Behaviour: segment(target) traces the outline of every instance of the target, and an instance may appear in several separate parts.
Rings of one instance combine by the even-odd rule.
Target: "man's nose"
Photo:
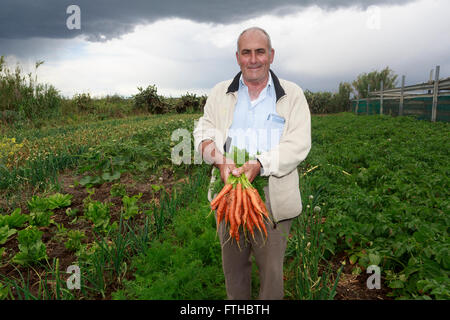
[[[253,52],[251,54],[251,60],[250,60],[252,64],[256,63],[256,54],[257,53]]]

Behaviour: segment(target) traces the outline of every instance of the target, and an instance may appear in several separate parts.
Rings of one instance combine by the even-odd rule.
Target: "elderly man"
[[[219,236],[222,246],[222,260],[228,299],[251,299],[251,254],[253,254],[259,271],[260,281],[259,299],[284,299],[283,274],[283,262],[289,233],[293,219],[301,213],[302,208],[297,167],[307,156],[311,147],[310,111],[302,89],[294,83],[279,78],[269,69],[274,59],[274,52],[269,35],[261,28],[253,27],[243,31],[238,38],[236,58],[241,71],[233,79],[219,83],[212,90],[205,105],[204,114],[200,119],[194,131],[195,147],[202,155],[204,160],[218,168],[223,182],[231,174],[238,176],[244,173],[251,182],[259,175],[268,178],[268,185],[264,189],[267,208],[272,218],[272,223],[265,224],[269,235],[263,246],[262,241],[256,242],[241,235],[239,248],[235,241],[227,241],[227,232],[223,221],[219,227]],[[239,169],[231,159],[225,158],[224,153],[232,146],[245,149],[257,159],[246,162]]]

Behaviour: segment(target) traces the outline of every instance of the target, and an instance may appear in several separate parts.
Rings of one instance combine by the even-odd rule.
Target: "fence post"
[[[439,90],[439,76],[440,66],[436,66],[435,78],[434,85],[433,93],[432,112],[431,121],[434,122],[436,121],[437,111],[438,94]]]
[[[400,95],[399,115],[400,116],[404,115],[403,114],[404,97],[404,93],[405,79],[405,75],[403,75],[402,78],[401,97]]]
[[[383,95],[384,85],[383,80],[381,80],[380,89],[380,115],[383,115]]]

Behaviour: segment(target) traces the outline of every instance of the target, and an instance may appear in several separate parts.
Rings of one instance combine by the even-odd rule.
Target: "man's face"
[[[256,30],[252,30],[244,33],[239,40],[239,50],[236,54],[237,61],[242,71],[243,79],[247,82],[252,82],[254,83],[261,82],[267,79],[270,66],[274,58],[274,50],[269,48],[268,41],[265,35],[260,31]]]

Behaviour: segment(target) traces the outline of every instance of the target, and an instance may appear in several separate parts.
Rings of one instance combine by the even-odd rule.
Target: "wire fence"
[[[380,83],[381,90],[369,92],[369,97],[365,98],[355,99],[351,100],[351,111],[357,114],[382,114],[396,116],[414,116],[421,120],[441,121],[450,122],[450,78],[439,79],[439,66],[436,66],[435,80],[431,80],[433,71],[430,75],[430,81],[405,87],[405,76],[402,76],[402,83],[401,87],[391,89],[383,90],[383,82]]]

